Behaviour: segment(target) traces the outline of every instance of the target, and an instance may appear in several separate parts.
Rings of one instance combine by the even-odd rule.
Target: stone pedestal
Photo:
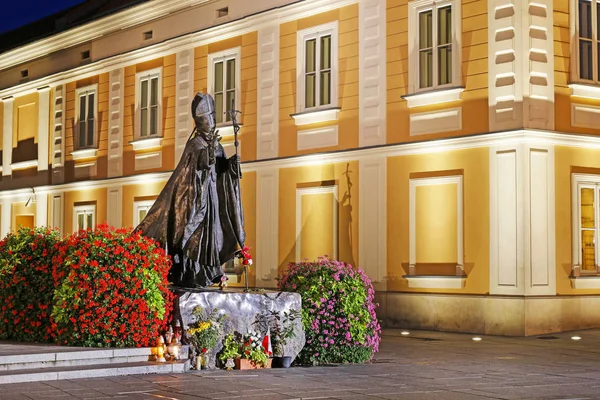
[[[257,315],[271,311],[277,311],[281,313],[294,309],[300,311],[302,307],[301,297],[298,293],[269,291],[259,292],[246,292],[234,289],[218,290],[176,290],[175,293],[178,297],[174,312],[176,317],[185,329],[193,322],[192,312],[198,305],[207,311],[217,307],[220,314],[227,314],[222,335],[215,349],[209,353],[209,368],[216,368],[216,355],[222,348],[222,339],[229,332],[236,331],[244,334],[251,330],[259,332],[260,330],[255,323]],[[297,319],[294,323],[296,337],[289,340],[285,348],[285,356],[291,356],[293,360],[303,347],[305,342],[305,336],[301,320]],[[262,330],[261,335],[266,334]]]

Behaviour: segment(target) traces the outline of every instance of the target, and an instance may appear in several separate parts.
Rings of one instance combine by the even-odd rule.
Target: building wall
[[[387,12],[387,143],[397,143],[436,139],[482,133],[489,131],[488,112],[488,35],[487,20],[488,2],[484,0],[461,1],[462,32],[461,41],[461,80],[456,86],[464,86],[460,100],[446,102],[439,104],[408,108],[408,102],[401,97],[410,94],[409,89],[409,41],[414,33],[409,33],[408,0],[391,0],[386,2]],[[439,131],[438,125],[448,111],[460,109],[460,114],[450,123],[454,128],[448,131]],[[423,132],[420,127],[417,133],[411,134],[411,114],[414,118],[417,114],[421,117],[426,116],[426,121],[432,121],[426,124]]]
[[[279,73],[279,156],[283,157],[325,151],[340,150],[358,147],[358,47],[358,5],[354,4],[334,10],[281,24],[280,28]],[[290,116],[298,112],[297,95],[297,86],[300,73],[297,69],[297,32],[309,28],[332,22],[338,21],[338,94],[337,105],[342,108],[339,113],[338,120],[297,126]],[[298,148],[298,132],[318,129],[333,126],[338,126],[337,146],[324,145],[302,150]]]
[[[450,152],[394,157],[387,158],[387,291],[485,294],[489,292],[489,258],[490,232],[488,148],[482,148]],[[427,288],[410,288],[407,281],[404,277],[409,274],[409,209],[411,200],[409,194],[409,179],[451,176],[463,176],[464,260],[457,260],[463,264],[467,277],[465,287],[461,289]],[[417,263],[416,274],[429,275],[456,275],[455,267],[456,261],[456,231],[448,230],[448,224],[437,226],[438,232],[440,228],[454,239],[453,245],[444,234],[435,243],[431,243],[437,236],[426,231],[437,227],[420,225],[417,215],[416,237],[417,243]],[[456,210],[447,205],[456,204],[456,189],[442,185],[422,187],[433,191],[419,198],[417,193],[417,212],[426,212],[421,217],[423,222],[433,222],[427,214],[431,213],[450,222],[457,217]],[[425,246],[419,255],[419,241]]]

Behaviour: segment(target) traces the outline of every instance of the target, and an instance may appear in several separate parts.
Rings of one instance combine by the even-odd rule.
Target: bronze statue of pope
[[[179,163],[165,186],[144,219],[137,228],[144,235],[160,242],[172,259],[173,265],[169,275],[169,280],[174,286],[188,288],[201,288],[220,282],[223,275],[222,265],[234,258],[236,251],[245,243],[244,219],[240,191],[240,177],[239,156],[226,157],[216,129],[214,99],[208,94],[197,93],[192,103],[192,114],[195,123],[195,127],[186,145]]]

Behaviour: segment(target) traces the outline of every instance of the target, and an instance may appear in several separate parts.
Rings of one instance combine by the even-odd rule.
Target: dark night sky
[[[86,0],[0,0],[0,4],[2,8],[2,12],[0,18],[0,34],[14,29],[73,6],[84,2]]]

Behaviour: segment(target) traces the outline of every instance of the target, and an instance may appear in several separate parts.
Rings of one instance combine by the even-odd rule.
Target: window
[[[459,58],[460,48],[458,40],[460,36],[460,14],[459,5],[455,6],[453,1],[432,2],[428,0],[410,2],[409,27],[409,51],[410,65],[409,70],[410,90],[412,92],[455,86],[459,84],[460,70],[460,62]]]
[[[95,213],[96,207],[94,203],[89,205],[79,205],[74,207],[73,231],[76,231],[90,229],[94,229],[95,225]]]
[[[29,74],[28,73],[28,69],[25,69],[20,71],[21,77],[23,79],[28,78]]]
[[[82,88],[76,91],[76,131],[76,148],[81,149],[92,148],[96,146],[97,97],[97,88],[96,85],[93,86]]]
[[[149,30],[151,31],[146,31],[142,33],[143,40],[149,40],[153,38],[153,31]]]
[[[215,101],[215,114],[217,124],[223,124],[231,121],[230,115],[227,113],[231,108],[234,98],[238,110],[241,97],[239,96],[240,78],[240,49],[236,48],[222,52],[209,54],[209,62],[210,68],[209,75],[210,89]]]
[[[141,223],[156,200],[144,200],[142,201],[138,201],[134,202],[134,219],[133,223],[134,227]]]
[[[599,205],[600,197],[600,175],[578,174],[573,174],[573,203],[574,207],[573,212],[573,249],[574,275],[599,274],[600,256],[600,251],[598,242],[598,238],[600,233],[600,209]]]
[[[577,0],[577,13],[578,49],[579,55],[578,59],[579,65],[579,79],[598,82],[599,78],[598,66],[599,48],[598,34],[600,22],[598,20],[598,12],[600,5],[597,0]]]
[[[298,32],[298,83],[298,103],[300,107],[299,112],[334,107],[337,103],[337,22],[323,25]]]
[[[84,61],[89,60],[90,58],[90,51],[88,50],[81,52],[81,60]]]
[[[149,137],[162,136],[161,127],[161,122],[160,118],[162,106],[161,69],[137,73],[136,101],[137,119],[136,130],[136,138],[141,139]]]

